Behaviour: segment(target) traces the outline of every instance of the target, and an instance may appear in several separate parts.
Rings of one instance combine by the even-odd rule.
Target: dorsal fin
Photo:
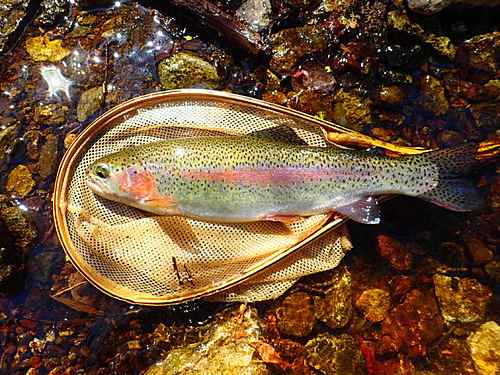
[[[274,140],[275,141],[279,141],[285,143],[297,145],[307,145],[307,143],[296,134],[293,129],[287,126],[277,126],[270,128],[261,130],[249,133],[247,136],[255,137]]]

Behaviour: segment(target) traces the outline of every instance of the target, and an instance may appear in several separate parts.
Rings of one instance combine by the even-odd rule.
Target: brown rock
[[[421,356],[426,354],[428,344],[443,334],[445,326],[442,317],[440,316],[437,302],[433,296],[418,290],[413,290],[407,296],[404,302],[390,311],[388,316],[382,323],[379,339],[377,345],[377,354],[384,355],[392,353],[396,353],[401,350],[407,353],[410,357],[417,356]]]
[[[9,174],[7,184],[7,190],[14,193],[17,198],[23,198],[29,194],[34,187],[35,183],[28,168],[23,165],[19,165],[13,170]]]
[[[276,312],[278,327],[281,334],[300,337],[305,337],[310,334],[314,326],[316,320],[314,314],[314,308],[312,299],[307,293],[301,292],[296,292],[286,297],[281,306],[277,310]]]
[[[381,321],[386,318],[390,305],[390,297],[388,292],[384,290],[380,289],[370,289],[363,291],[356,302],[356,307],[361,310],[365,314],[366,318],[372,322],[376,322]]]
[[[411,253],[407,248],[406,245],[388,236],[384,235],[379,235],[377,238],[378,244],[378,248],[381,256],[389,261],[391,267],[399,271],[408,270],[411,266],[413,261],[413,257]]]

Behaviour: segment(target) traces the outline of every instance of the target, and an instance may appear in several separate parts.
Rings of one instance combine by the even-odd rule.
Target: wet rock
[[[67,117],[68,107],[60,104],[50,103],[52,104],[41,104],[35,107],[33,119],[36,124],[56,125],[65,122]]]
[[[447,323],[452,323],[456,322],[463,323],[468,323],[482,320],[491,301],[493,294],[490,288],[481,284],[476,279],[471,279],[452,277],[436,274],[433,277],[435,288],[435,292],[438,299],[442,315]]]
[[[406,14],[396,11],[388,12],[388,25],[396,30],[404,32],[410,35],[418,37],[423,42],[429,45],[439,53],[447,57],[451,60],[454,60],[457,52],[457,48],[448,37],[442,36],[438,36],[425,29],[420,25],[412,21]]]
[[[311,333],[315,323],[315,318],[313,301],[307,293],[301,292],[296,292],[286,297],[282,304],[276,311],[277,322],[279,331],[283,335],[302,337],[306,337]]]
[[[494,255],[493,251],[482,241],[476,237],[468,236],[466,242],[468,249],[474,260],[478,263],[483,264],[488,262],[492,260]]]
[[[405,354],[400,352],[397,356],[381,361],[376,360],[374,364],[373,370],[373,374],[394,375],[424,375],[415,372],[415,368],[410,358]],[[437,374],[431,373],[425,375],[439,375]]]
[[[402,243],[391,237],[384,235],[379,235],[377,238],[377,246],[381,256],[389,261],[391,267],[399,271],[404,271],[410,269],[413,262],[413,258],[412,254],[408,249],[406,245]]]
[[[262,342],[261,322],[257,315],[256,310],[247,307],[242,316],[232,311],[225,311],[212,325],[200,342],[181,347],[170,351],[164,360],[152,366],[146,371],[144,375],[165,375],[174,374],[183,375],[199,373],[208,375],[213,374],[231,375],[235,374],[248,375],[266,375],[271,373],[259,356],[257,350],[250,344]]]
[[[7,153],[11,148],[19,131],[20,126],[18,122],[17,124],[8,126],[4,129],[0,129],[0,171],[9,160],[8,154]]]
[[[246,0],[238,9],[235,14],[235,17],[240,21],[244,23],[252,30],[256,32],[259,32],[269,27],[271,21],[272,11],[270,0]]]
[[[449,103],[446,97],[444,88],[439,80],[428,74],[423,76],[419,84],[423,92],[424,97],[421,101],[421,103],[425,109],[435,115],[442,115],[446,113],[449,108]]]
[[[354,374],[361,375],[368,373],[364,365],[364,361],[359,342],[351,336],[347,334],[343,334],[336,336],[329,333],[324,333],[309,341],[306,345],[307,355],[306,354],[307,363],[311,366],[325,374],[334,375],[350,375]]]
[[[102,86],[96,86],[82,93],[82,94],[78,103],[77,112],[77,117],[78,121],[82,122],[87,120],[93,115],[95,115],[97,111],[102,109],[103,103],[102,104],[103,93]],[[117,94],[116,90],[111,90],[113,91],[109,91],[106,97],[106,103],[111,103],[117,101]]]
[[[64,15],[68,14],[70,7],[69,0],[43,0],[40,5],[40,14],[35,21],[35,25],[44,27],[53,26],[57,21],[61,20]]]
[[[465,142],[462,136],[459,132],[452,130],[443,130],[443,131],[439,133],[436,139],[436,141],[440,147],[442,147],[446,148],[458,145],[459,145]]]
[[[483,375],[500,374],[500,327],[495,321],[488,321],[479,327],[479,329],[468,337],[467,342],[470,348],[471,355],[478,375]]]
[[[488,34],[479,35],[465,41],[464,45],[469,55],[469,63],[475,68],[491,73],[495,73],[499,67],[499,62],[498,57],[500,54],[500,31],[495,31]]]
[[[392,296],[395,300],[399,300],[407,293],[412,289],[415,281],[415,276],[397,275],[389,281],[389,285],[391,289]]]
[[[466,4],[471,6],[486,7],[495,7],[500,5],[500,0],[408,0],[408,6],[412,11],[428,15],[436,13],[445,8],[453,4],[461,3]]]
[[[324,322],[332,328],[340,328],[346,325],[353,313],[353,304],[352,299],[353,287],[351,274],[346,267],[335,270],[332,280],[333,286],[327,290],[324,297],[314,297],[315,312],[316,318]]]
[[[476,123],[477,127],[484,129],[489,132],[497,131],[500,127],[500,118],[497,113],[500,113],[500,103],[496,102],[474,103],[470,104],[468,107]]]
[[[191,88],[195,87],[200,88],[212,89],[219,85],[220,81],[216,68],[200,57],[190,52],[180,52],[160,62],[158,69],[158,75],[163,88],[166,90],[172,89]]]
[[[9,37],[11,37],[18,29],[25,18],[27,9],[30,2],[29,0],[3,0],[0,9],[0,52],[5,52],[8,48]]]
[[[28,261],[28,266],[30,270],[30,274],[32,278],[38,281],[43,284],[48,283],[51,279],[53,274],[55,274],[55,269],[60,268],[64,265],[65,261],[64,254],[53,252],[44,252],[39,254],[38,254]]]
[[[27,255],[37,236],[37,230],[30,216],[26,213],[20,210],[13,200],[4,195],[0,195],[0,233],[3,233],[0,237],[0,296],[6,296],[15,294],[22,288],[24,277],[25,263]]]
[[[333,117],[334,122],[360,132],[366,125],[370,124],[372,120],[371,115],[371,109],[372,103],[371,99],[360,95],[354,92],[345,92],[342,88],[335,96],[335,101],[336,103],[334,108]]]
[[[339,15],[343,15],[344,13],[360,4],[360,0],[322,0],[320,5],[314,10],[313,14],[319,15],[325,13],[333,13]]]
[[[404,92],[400,87],[396,86],[391,86],[383,85],[379,90],[379,97],[380,101],[391,104],[400,104],[404,99]]]
[[[500,283],[500,261],[492,261],[485,265],[485,270],[488,275],[498,283]]]
[[[31,57],[35,61],[47,61],[56,62],[61,60],[70,54],[71,50],[65,47],[62,39],[52,39],[47,34],[37,37],[32,37],[26,40],[26,48]]]
[[[49,134],[43,147],[40,155],[39,162],[40,176],[44,179],[53,173],[57,164],[55,162],[57,157],[58,151],[58,137],[54,135]]]
[[[19,165],[13,170],[9,173],[6,187],[8,191],[12,193],[18,198],[23,198],[29,194],[35,185],[35,183],[32,177],[31,173],[27,167],[23,165]]]
[[[404,302],[392,309],[382,323],[379,339],[377,345],[377,354],[384,355],[395,353],[402,350],[411,357],[425,355],[427,350],[427,345],[444,333],[445,324],[441,316],[440,316],[437,302],[433,296],[418,290],[413,290],[407,296]]]
[[[332,120],[332,101],[331,96],[322,95],[318,92],[314,90],[305,90],[296,95],[289,97],[288,104],[295,109],[312,115],[316,115],[321,118],[327,120]]]
[[[36,160],[39,158],[40,154],[39,145],[40,147],[40,140],[42,136],[41,132],[37,130],[30,130],[25,133],[23,137],[26,143],[26,151],[27,155],[30,160]]]
[[[363,291],[356,302],[356,307],[362,311],[368,320],[372,322],[377,322],[381,321],[386,318],[390,307],[390,297],[389,292],[381,289],[370,289]]]
[[[272,35],[270,39],[272,47],[272,57],[270,62],[270,66],[273,71],[283,75],[288,75],[296,73],[300,61],[310,54],[321,50],[327,47],[328,37],[328,29],[320,25],[307,25],[307,26],[282,30]]]

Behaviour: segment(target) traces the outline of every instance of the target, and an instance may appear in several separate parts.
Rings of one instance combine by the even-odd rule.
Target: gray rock
[[[408,0],[408,5],[411,10],[415,12],[428,15],[436,13],[448,6],[453,4],[460,3],[466,4],[470,6],[495,7],[500,5],[500,0]]]

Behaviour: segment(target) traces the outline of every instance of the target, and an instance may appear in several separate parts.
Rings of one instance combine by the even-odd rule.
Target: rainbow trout
[[[399,158],[379,156],[364,152],[292,144],[262,137],[249,136],[229,137],[204,137],[167,140],[127,149],[102,158],[90,165],[87,172],[87,185],[99,196],[160,215],[179,215],[213,222],[239,222],[265,220],[294,221],[306,216],[335,211],[362,223],[375,224],[380,222],[378,203],[375,196],[388,193],[415,196],[451,210],[468,211],[476,209],[482,202],[473,184],[461,176],[473,170],[478,144],[469,143],[453,148]]]

